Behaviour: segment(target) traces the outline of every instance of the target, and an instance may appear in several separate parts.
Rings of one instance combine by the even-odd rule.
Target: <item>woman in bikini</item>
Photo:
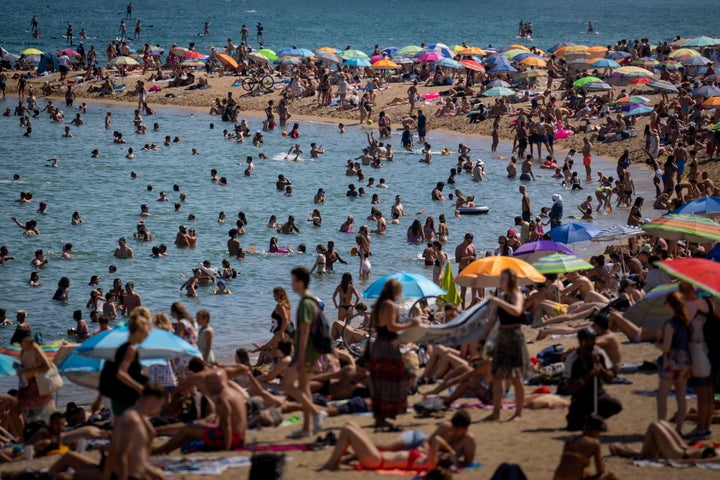
[[[350,422],[341,429],[334,449],[329,459],[319,470],[337,470],[348,450],[352,449],[355,457],[362,468],[368,470],[395,469],[411,471],[430,470],[435,467],[440,449],[454,453],[444,440],[439,436],[435,436],[430,443],[430,447],[427,453],[417,450],[406,450],[394,452],[380,451],[371,441],[362,429],[355,422]]]
[[[360,296],[352,281],[352,276],[350,272],[345,272],[342,277],[341,282],[335,290],[333,294],[333,302],[338,312],[338,321],[344,321],[352,317],[354,312],[354,305],[360,300]]]
[[[286,291],[281,287],[275,287],[273,290],[273,297],[276,302],[276,306],[271,314],[272,321],[270,331],[273,336],[265,345],[254,344],[255,348],[254,353],[259,352],[257,365],[261,365],[269,363],[272,359],[272,354],[277,347],[280,341],[291,339],[294,333],[294,327],[291,321],[291,304]]]
[[[717,449],[711,447],[703,448],[690,448],[682,437],[678,434],[673,425],[663,420],[659,420],[650,424],[646,431],[640,452],[620,445],[610,445],[610,451],[612,455],[629,458],[656,460],[662,459],[671,460],[680,464],[715,463],[720,460]]]
[[[599,439],[600,434],[608,429],[602,418],[592,414],[587,420],[583,434],[571,436],[565,443],[560,463],[555,471],[553,478],[555,480],[600,479],[609,480],[617,478],[612,473],[608,472],[602,459],[602,451]],[[589,470],[590,464],[594,460],[597,474],[591,475]]]

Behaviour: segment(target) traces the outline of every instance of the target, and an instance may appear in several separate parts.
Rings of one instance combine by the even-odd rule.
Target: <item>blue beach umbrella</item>
[[[358,67],[369,67],[371,64],[369,60],[362,58],[352,58],[344,62],[345,66],[346,65]]]
[[[652,107],[641,105],[630,110],[623,114],[624,117],[627,117],[643,115],[651,113],[654,109]]]
[[[493,55],[495,56],[490,56],[485,58],[484,62],[488,65],[494,65],[500,63],[507,64],[511,63],[508,60],[501,55]]]
[[[443,43],[432,43],[427,46],[427,49],[437,51],[441,53],[444,57],[449,58],[453,58],[455,55],[453,51],[450,47]]]
[[[517,69],[508,64],[497,63],[487,70],[488,73],[515,72],[517,72]]]
[[[420,298],[428,296],[435,296],[448,293],[430,280],[423,276],[418,274],[402,272],[398,272],[390,275],[383,276],[371,284],[363,293],[363,297],[368,298],[377,298],[379,297],[386,282],[390,279],[398,280],[402,286],[402,295],[406,298]]]
[[[552,240],[559,243],[570,244],[589,240],[599,233],[599,230],[592,226],[581,222],[577,222],[573,223],[566,223],[554,228],[549,231]]]
[[[163,329],[152,329],[145,341],[138,345],[138,351],[141,359],[145,360],[156,359],[167,359],[199,356],[201,351],[176,335]],[[123,326],[95,335],[78,346],[75,351],[79,355],[99,359],[114,360],[115,352],[123,343],[127,342],[129,334],[128,328]]]
[[[589,65],[595,68],[619,68],[620,64],[613,60],[608,58],[602,58],[594,61]]]
[[[631,54],[627,52],[621,51],[615,51],[606,55],[605,59],[606,58],[614,60],[621,60],[623,59],[631,56]]]
[[[701,36],[689,40],[683,44],[683,47],[704,47],[720,45],[720,39],[717,39],[705,36]]]
[[[20,363],[17,359],[5,354],[0,354],[0,376],[11,376],[16,374],[16,371],[13,366],[16,363]]]
[[[705,258],[716,262],[720,261],[720,243],[717,243],[715,247],[708,252]]]
[[[490,87],[503,87],[508,88],[512,86],[507,82],[503,80],[497,79],[492,81],[487,84]]]
[[[381,55],[387,55],[391,57],[398,55],[398,48],[396,47],[387,47],[380,51]]]
[[[508,96],[516,94],[513,90],[505,87],[493,87],[483,92],[483,96],[489,97],[498,96]]]
[[[276,53],[280,57],[285,56],[306,58],[313,57],[315,54],[311,51],[307,49],[299,48],[286,48]]]
[[[709,85],[703,85],[692,90],[690,93],[695,96],[711,97],[720,96],[720,88]]]
[[[434,64],[437,66],[445,68],[457,69],[461,69],[464,67],[461,65],[456,61],[450,58],[443,58],[439,60]]]
[[[720,198],[716,197],[704,197],[685,204],[677,209],[668,213],[690,215],[695,215],[709,217],[713,217],[720,216]]]
[[[713,63],[713,61],[705,57],[701,56],[693,56],[684,60],[682,63],[685,66],[703,66],[708,65]]]

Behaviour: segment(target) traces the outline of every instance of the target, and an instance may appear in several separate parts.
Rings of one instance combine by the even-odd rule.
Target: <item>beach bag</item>
[[[331,326],[319,304],[318,300],[313,297],[307,296],[315,303],[316,311],[311,327],[310,336],[313,346],[317,353],[322,354],[326,354],[333,353],[334,349],[334,342],[331,335]]]
[[[285,455],[278,453],[269,453],[254,454],[251,459],[251,466],[249,476],[249,480],[283,480],[285,471]]]
[[[51,395],[61,390],[64,385],[63,381],[56,366],[50,362],[50,367],[47,371],[36,374],[36,378],[38,390],[40,396]]]

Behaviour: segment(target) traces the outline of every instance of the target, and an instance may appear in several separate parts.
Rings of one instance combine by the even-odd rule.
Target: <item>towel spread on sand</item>
[[[683,469],[692,467],[693,465],[680,463],[670,460],[634,460],[633,465],[637,467],[647,467],[658,468],[668,466],[676,468],[681,468]],[[708,470],[716,470],[720,471],[720,463],[700,463],[693,466],[701,469]]]
[[[421,478],[425,475],[426,471],[420,470],[387,469],[371,470],[366,470],[360,465],[356,465],[353,470],[356,471],[371,471],[379,475],[396,476],[415,476],[415,478]],[[477,462],[473,462],[471,465],[461,468],[453,468],[452,472],[460,472],[464,470],[479,470],[483,465]]]
[[[165,473],[179,475],[183,474],[188,475],[219,475],[229,468],[245,467],[251,465],[250,457],[240,456],[233,457],[220,458],[164,457],[152,460],[152,464],[162,469]]]

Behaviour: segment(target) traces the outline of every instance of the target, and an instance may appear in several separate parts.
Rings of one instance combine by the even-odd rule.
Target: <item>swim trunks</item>
[[[589,155],[585,155],[587,156],[583,156],[583,164],[584,166],[588,166],[591,165],[592,157]]]
[[[224,437],[222,429],[218,426],[209,426],[204,429],[202,440],[208,447],[224,449],[225,445]],[[244,438],[235,432],[232,432],[231,450],[235,450],[244,447],[245,443]]]
[[[420,448],[424,444],[428,437],[424,432],[417,430],[411,430],[401,434],[401,438],[403,442],[403,450],[416,450]]]

